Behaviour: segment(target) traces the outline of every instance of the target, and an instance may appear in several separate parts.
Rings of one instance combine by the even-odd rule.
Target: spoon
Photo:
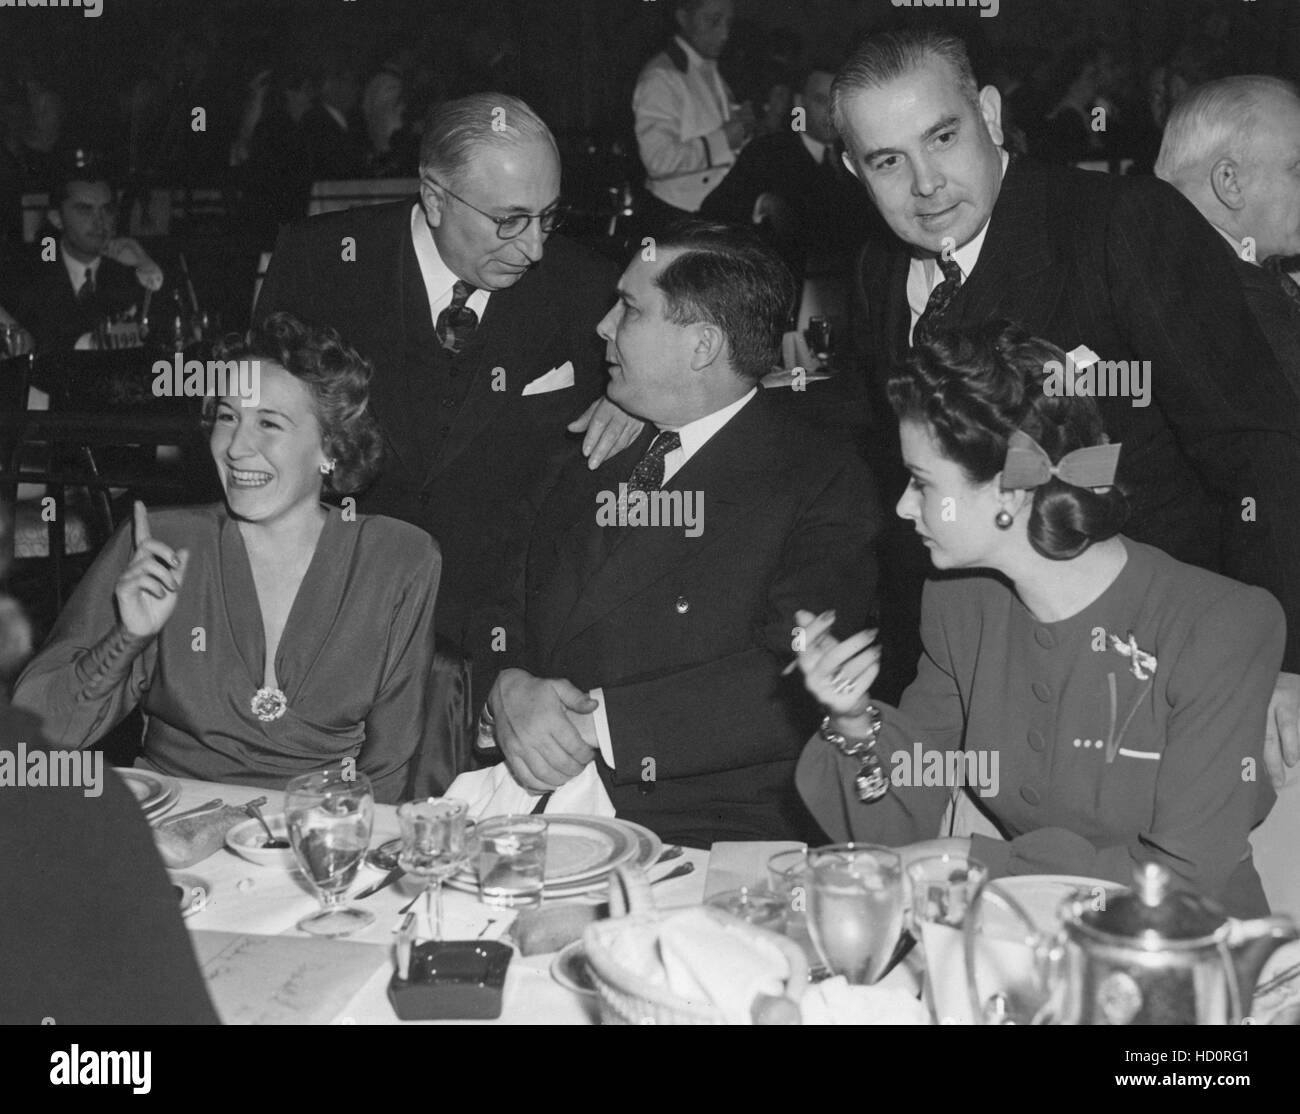
[[[264,849],[275,850],[289,849],[291,845],[288,841],[276,837],[260,812],[257,803],[250,802],[244,806],[246,812],[258,820],[268,837],[262,846]]]

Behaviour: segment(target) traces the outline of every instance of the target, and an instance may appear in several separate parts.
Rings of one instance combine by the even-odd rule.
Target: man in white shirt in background
[[[642,235],[654,235],[674,220],[698,211],[707,194],[719,184],[734,162],[735,156],[754,134],[755,120],[752,105],[734,106],[731,91],[717,70],[717,62],[728,40],[733,16],[733,0],[676,0],[674,16],[678,32],[665,49],[650,59],[639,76],[632,100],[639,153],[648,175],[639,215]]]

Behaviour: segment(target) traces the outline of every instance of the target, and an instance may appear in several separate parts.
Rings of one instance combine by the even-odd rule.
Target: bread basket
[[[620,866],[610,876],[610,919],[589,926],[584,933],[584,951],[599,1000],[601,1021],[606,1024],[711,1025],[725,1024],[722,1013],[715,1006],[687,1001],[622,966],[613,957],[608,943],[621,931],[652,929],[664,920],[664,915],[655,909],[646,876],[636,867]],[[739,936],[765,939],[776,946],[787,957],[790,973],[786,981],[785,996],[797,1002],[807,984],[808,969],[805,954],[796,944],[782,936],[752,926],[720,910],[708,909],[709,914]]]

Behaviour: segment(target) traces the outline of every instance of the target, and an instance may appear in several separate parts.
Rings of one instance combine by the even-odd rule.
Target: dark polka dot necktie
[[[919,344],[930,339],[942,326],[941,318],[955,297],[961,285],[962,277],[961,269],[953,258],[941,255],[936,258],[936,262],[944,277],[942,282],[931,291],[924,311],[919,318],[913,331],[913,345]]]
[[[449,305],[436,318],[435,329],[439,341],[443,348],[453,354],[459,353],[478,325],[478,315],[467,306],[468,299],[475,293],[477,288],[464,281],[457,281],[453,288],[453,296]]]
[[[667,454],[681,446],[680,436],[675,431],[664,431],[659,433],[633,471],[628,487],[629,492],[648,492],[657,490],[663,485],[665,469],[664,461]]]
[[[1276,282],[1283,292],[1291,302],[1295,310],[1300,314],[1300,287],[1285,268],[1285,260],[1280,257],[1274,256],[1265,260],[1262,265],[1265,270],[1274,276]]]

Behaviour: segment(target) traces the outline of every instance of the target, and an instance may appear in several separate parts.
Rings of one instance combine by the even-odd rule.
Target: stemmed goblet
[[[425,881],[426,919],[431,902],[437,904],[432,938],[442,940],[443,911],[442,882],[469,863],[475,851],[474,826],[467,818],[468,806],[464,801],[448,798],[427,798],[402,804],[398,810],[402,844],[397,863],[408,873]]]
[[[374,921],[373,914],[345,904],[345,896],[367,851],[373,824],[374,800],[370,779],[355,770],[332,769],[298,777],[289,782],[285,798],[285,812],[290,841],[299,865],[317,893],[322,908],[299,922],[299,929],[316,935],[333,936],[348,935]]]

